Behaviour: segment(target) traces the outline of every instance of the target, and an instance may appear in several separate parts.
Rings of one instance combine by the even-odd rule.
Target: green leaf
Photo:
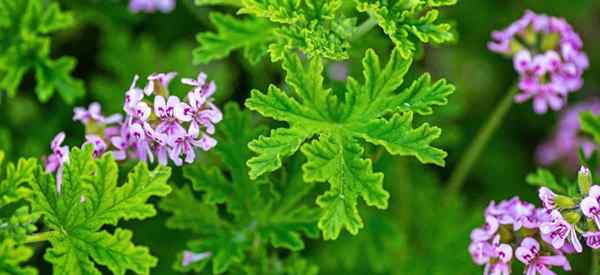
[[[430,115],[434,106],[444,105],[454,88],[443,80],[432,83],[429,75],[422,76],[406,89],[399,89],[412,61],[402,57],[400,50],[396,49],[392,53],[387,64],[382,67],[374,50],[368,50],[363,60],[364,84],[348,77],[345,93],[323,87],[323,67],[320,58],[311,58],[306,66],[297,55],[285,56],[283,66],[287,73],[286,80],[290,94],[271,85],[267,94],[254,90],[246,103],[247,107],[264,115],[289,124],[289,128],[281,128],[271,131],[271,136],[262,136],[250,143],[249,148],[257,154],[248,161],[251,179],[258,178],[281,167],[283,159],[293,155],[299,148],[308,159],[304,167],[304,180],[308,182],[328,182],[331,188],[316,201],[324,209],[318,224],[326,239],[336,239],[343,227],[355,235],[363,225],[356,205],[361,196],[368,205],[386,209],[389,195],[381,186],[383,174],[373,172],[371,162],[363,157],[364,150],[359,140],[382,146],[392,155],[414,156],[422,162],[443,166],[446,153],[432,146],[432,142],[440,136],[441,130],[426,123],[413,129],[413,112]]]
[[[36,92],[40,101],[45,102],[51,98],[55,91],[58,91],[67,104],[73,104],[76,99],[82,97],[85,92],[83,81],[72,78],[70,75],[76,64],[76,60],[69,57],[62,57],[54,61],[49,59],[35,67],[36,75],[36,82],[37,80]]]
[[[200,273],[211,261],[213,274],[243,270],[250,271],[260,270],[260,264],[255,262],[256,247],[267,247],[282,248],[294,251],[304,248],[303,235],[313,238],[318,236],[317,220],[319,209],[305,206],[302,202],[315,185],[302,181],[299,165],[292,165],[288,173],[282,176],[280,182],[263,177],[252,180],[248,175],[249,169],[245,164],[252,155],[247,144],[265,130],[253,124],[249,113],[241,111],[234,102],[225,106],[224,119],[217,127],[218,143],[215,151],[221,161],[220,167],[207,167],[203,164],[184,167],[184,177],[191,181],[194,190],[202,194],[197,196],[187,187],[178,189],[160,203],[161,209],[173,213],[166,223],[169,227],[182,230],[191,230],[199,235],[198,239],[189,242],[188,248],[195,253],[204,253],[210,257],[188,266],[177,264],[176,268],[185,271],[194,270]],[[226,205],[227,213],[219,212],[217,205]]]
[[[37,167],[37,161],[34,159],[20,159],[16,166],[12,163],[8,163],[6,166],[6,174],[4,174],[4,178],[0,181],[0,208],[23,197],[20,195],[29,190],[21,187],[21,185],[25,183],[31,183],[34,179],[33,172]],[[0,169],[3,169],[2,162],[4,158],[4,153],[0,151]]]
[[[549,188],[553,190],[558,193],[566,193],[565,188],[560,185],[554,176],[551,172],[545,169],[538,168],[536,173],[532,173],[526,176],[526,182],[534,186],[538,186],[540,187],[544,186]]]
[[[349,57],[347,52],[350,47],[350,38],[354,31],[356,23],[355,18],[346,18],[340,11],[343,2],[339,0],[258,0],[227,1],[199,0],[200,5],[221,4],[240,6],[237,14],[247,14],[251,16],[239,19],[215,13],[211,14],[211,20],[217,29],[218,33],[202,33],[197,36],[201,46],[194,51],[194,63],[206,63],[212,60],[227,57],[233,50],[243,48],[245,57],[252,63],[256,63],[263,57],[267,50],[270,52],[272,61],[280,61],[286,53],[300,50],[308,56],[322,56],[333,59],[345,59]]]
[[[303,167],[305,180],[310,182],[319,181],[328,181],[331,189],[317,199],[317,203],[325,210],[318,222],[325,239],[336,239],[343,227],[353,234],[357,234],[359,229],[363,227],[363,223],[357,208],[358,197],[362,198],[368,205],[383,209],[387,208],[387,201],[390,195],[382,187],[383,173],[373,173],[370,160],[361,158],[364,150],[356,140],[349,141],[340,136],[325,137],[321,135],[321,139],[306,145],[302,148],[302,152],[307,156],[308,161]]]
[[[579,118],[581,125],[581,127],[582,131],[592,136],[597,144],[600,144],[600,116],[595,116],[592,112],[589,111],[580,113]]]
[[[228,56],[232,50],[243,49],[245,57],[253,64],[257,63],[267,52],[267,45],[273,38],[272,25],[267,21],[261,19],[249,18],[242,20],[237,19],[231,16],[218,13],[210,13],[210,19],[217,29],[217,33],[206,32],[198,35],[196,40],[200,43],[200,47],[196,48],[193,53],[193,62],[196,64],[204,64],[216,59],[220,59]]]
[[[45,259],[52,263],[55,274],[100,274],[94,263],[105,266],[115,274],[125,274],[128,269],[137,274],[149,274],[150,268],[155,266],[157,261],[149,252],[147,248],[135,246],[131,242],[132,232],[117,228],[113,234],[101,229],[105,225],[116,225],[120,219],[144,219],[155,215],[156,211],[152,205],[145,202],[152,196],[166,196],[171,190],[167,183],[170,173],[170,168],[160,166],[150,171],[144,163],[138,164],[129,175],[126,183],[117,186],[118,174],[118,167],[110,152],[95,161],[92,157],[92,146],[87,146],[81,150],[76,148],[71,150],[69,161],[65,166],[60,192],[57,191],[54,175],[47,174],[39,167],[34,174],[36,179],[32,184],[34,195],[31,202],[33,209],[43,215],[45,223],[50,229],[52,248],[46,251]]]
[[[50,59],[50,37],[51,33],[70,27],[75,24],[72,14],[61,11],[57,3],[46,4],[46,1],[38,0],[24,0],[22,1],[0,1],[0,17],[4,17],[0,25],[0,88],[6,90],[10,96],[14,96],[22,81],[25,74],[31,70],[35,71],[36,83],[35,90],[41,102],[47,102],[53,95],[56,90],[68,104],[74,103],[75,99],[81,98],[84,93],[83,81],[73,78],[71,75],[76,63],[74,59],[69,57],[61,57],[56,60]]]
[[[240,1],[238,0],[195,0],[195,4],[199,6],[212,5],[223,5],[236,6],[236,7],[241,5]]]
[[[454,93],[455,89],[453,85],[447,84],[446,80],[442,79],[432,84],[431,81],[431,77],[428,73],[424,73],[419,79],[415,80],[404,95],[407,97],[404,104],[404,105],[399,108],[406,111],[412,111],[421,115],[428,115],[433,113],[433,106],[442,106],[448,104],[448,96]]]
[[[435,7],[447,6],[455,4],[457,0],[444,0],[440,1],[432,0],[397,1],[375,0],[355,0],[359,11],[367,13],[377,20],[378,24],[394,43],[404,57],[411,56],[416,50],[416,43],[433,43],[438,44],[453,41],[455,38],[450,24],[437,22],[439,12]]]
[[[28,247],[22,245],[28,235],[38,229],[35,225],[40,216],[36,213],[32,213],[24,200],[31,195],[31,190],[23,184],[27,183],[31,184],[34,180],[33,170],[37,169],[37,161],[34,159],[20,159],[16,166],[12,163],[8,163],[4,165],[5,152],[0,151],[0,260],[0,274],[37,274],[36,268],[30,267],[21,267],[22,263],[28,261],[33,254],[33,250]]]
[[[0,242],[0,274],[13,275],[34,275],[38,274],[37,270],[32,267],[21,267],[20,265],[24,262],[28,260],[33,254],[33,250],[31,248],[24,246],[18,246],[12,239],[7,239]]]

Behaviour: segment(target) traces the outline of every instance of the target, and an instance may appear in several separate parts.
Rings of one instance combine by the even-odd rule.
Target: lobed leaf
[[[363,60],[363,74],[365,79],[362,84],[352,78],[348,78],[345,93],[335,93],[330,89],[324,88],[322,75],[323,67],[320,58],[311,58],[306,66],[297,55],[285,56],[283,66],[287,73],[286,79],[290,94],[272,85],[266,94],[254,90],[246,103],[246,107],[268,117],[288,123],[289,127],[274,129],[269,136],[262,136],[250,143],[249,148],[257,154],[248,161],[251,177],[256,178],[281,167],[283,159],[294,154],[299,148],[308,159],[303,168],[304,180],[308,182],[328,182],[331,188],[316,201],[324,209],[318,224],[326,239],[336,239],[343,227],[355,235],[363,225],[357,206],[358,197],[362,197],[368,205],[386,209],[389,195],[382,187],[383,174],[373,172],[371,162],[362,156],[364,150],[359,140],[382,146],[393,155],[414,156],[423,163],[431,163],[443,166],[446,153],[430,145],[441,135],[441,130],[426,123],[413,129],[413,113],[430,114],[434,106],[444,105],[454,88],[443,80],[433,83],[429,75],[424,75],[407,88],[397,91],[404,82],[403,78],[411,64],[410,58],[403,58],[400,49],[394,49],[386,66],[381,67],[378,56],[373,51],[368,49]]]
[[[71,150],[69,161],[64,167],[64,174],[60,191],[57,190],[54,175],[45,174],[40,167],[35,172],[35,180],[32,184],[34,195],[31,201],[33,209],[41,213],[47,226],[53,231],[49,231],[52,248],[46,251],[45,259],[53,264],[54,274],[101,274],[93,262],[105,266],[115,274],[124,274],[129,270],[137,274],[149,274],[151,268],[158,262],[145,247],[139,247],[131,243],[132,232],[117,228],[113,234],[106,231],[97,231],[104,225],[116,225],[120,219],[144,219],[156,214],[154,207],[146,202],[151,196],[166,196],[171,190],[167,183],[170,173],[170,168],[160,166],[151,171],[147,167],[145,163],[138,164],[129,175],[127,183],[117,186],[118,168],[112,154],[108,153],[95,161],[92,157],[92,146],[86,146],[81,150],[77,148]]]

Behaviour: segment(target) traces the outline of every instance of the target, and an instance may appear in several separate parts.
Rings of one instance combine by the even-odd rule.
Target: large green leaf
[[[147,248],[136,246],[131,242],[132,232],[118,228],[112,234],[102,229],[103,225],[116,225],[120,219],[144,219],[155,215],[156,211],[152,205],[145,202],[152,196],[165,196],[172,190],[167,183],[170,174],[170,168],[160,166],[150,171],[144,163],[138,164],[129,175],[126,183],[118,186],[118,166],[111,153],[107,153],[97,160],[92,159],[92,146],[87,146],[81,150],[76,148],[71,151],[69,162],[65,165],[61,191],[57,192],[54,175],[44,173],[40,167],[35,173],[35,180],[32,185],[34,193],[32,204],[33,209],[42,213],[46,225],[52,230],[47,233],[52,246],[45,254],[45,259],[52,263],[55,274],[100,274],[94,263],[105,266],[115,274],[124,274],[129,270],[137,274],[149,274],[150,268],[156,265],[157,259],[150,255]]]
[[[432,114],[432,107],[445,104],[454,87],[443,80],[432,83],[429,75],[422,76],[406,88],[399,91],[412,60],[403,57],[400,50],[396,49],[392,53],[387,64],[382,67],[378,57],[373,50],[368,50],[363,60],[364,84],[348,77],[345,93],[337,93],[323,86],[323,66],[320,58],[311,58],[307,65],[296,55],[289,55],[284,58],[283,67],[287,71],[286,82],[290,89],[291,95],[274,86],[270,86],[266,94],[256,90],[252,91],[251,97],[246,101],[246,106],[266,116],[289,124],[289,128],[281,128],[271,131],[271,136],[261,136],[248,145],[257,155],[248,161],[250,178],[257,178],[266,173],[273,172],[282,166],[283,159],[292,155],[300,148],[308,160],[303,168],[305,182],[330,182],[330,189],[316,201],[324,209],[318,224],[326,239],[336,239],[343,227],[355,235],[363,225],[357,206],[359,196],[369,205],[386,208],[389,195],[382,187],[383,174],[372,172],[371,161],[363,157],[364,150],[359,140],[381,146],[393,155],[414,156],[422,162],[443,166],[446,153],[430,144],[441,135],[441,130],[426,123],[417,128],[413,128],[413,113]]]

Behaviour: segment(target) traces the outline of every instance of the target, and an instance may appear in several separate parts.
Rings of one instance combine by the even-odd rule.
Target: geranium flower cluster
[[[595,115],[600,115],[600,100],[596,99],[591,99],[568,108],[561,115],[559,122],[551,137],[538,147],[536,151],[536,161],[542,165],[547,166],[559,162],[566,167],[576,171],[579,164],[578,150],[581,149],[585,156],[589,157],[595,149],[596,146],[592,139],[582,136],[580,132],[580,127],[579,116],[581,112],[590,111]]]
[[[134,159],[152,163],[156,159],[159,164],[166,165],[169,159],[176,165],[181,166],[184,162],[191,163],[196,159],[196,149],[207,151],[213,148],[217,142],[211,135],[215,133],[215,125],[222,120],[222,114],[218,107],[213,103],[212,97],[216,90],[215,82],[207,82],[207,75],[201,72],[196,79],[183,78],[181,82],[192,87],[185,100],[181,101],[178,97],[169,95],[168,85],[177,73],[156,73],[147,77],[148,82],[143,89],[137,86],[139,77],[135,76],[130,88],[126,91],[123,108],[125,115],[117,114],[106,117],[102,114],[100,104],[94,103],[90,104],[89,108],[78,107],[74,109],[73,119],[85,125],[86,131],[86,144],[91,144],[94,149],[94,156],[98,157],[106,152],[112,152],[116,160]],[[57,173],[57,191],[60,192],[63,165],[68,161],[68,147],[62,145],[66,134],[60,132],[51,143],[52,154],[46,158],[46,171]]]
[[[129,11],[136,13],[141,12],[152,13],[158,11],[165,13],[169,13],[175,8],[176,2],[175,0],[131,0],[129,4]]]
[[[534,111],[538,113],[545,113],[548,109],[559,110],[565,105],[568,94],[579,89],[583,83],[582,74],[589,65],[588,58],[582,49],[584,44],[581,39],[565,19],[535,13],[531,11],[526,11],[524,16],[503,30],[492,32],[493,41],[488,44],[488,48],[495,52],[504,54],[513,58],[514,68],[520,74],[519,87],[521,91],[515,98],[516,102],[521,103],[533,98]]]
[[[578,175],[579,194],[572,197],[556,193],[546,187],[540,187],[539,192],[539,197],[542,203],[543,208],[537,208],[532,204],[522,201],[516,197],[498,204],[491,202],[485,212],[486,223],[480,228],[474,229],[471,234],[471,243],[469,247],[469,251],[475,263],[484,266],[484,274],[510,274],[512,263],[517,261],[525,265],[524,271],[527,275],[542,274],[556,274],[550,270],[556,266],[568,272],[571,268],[566,255],[580,253],[584,250],[580,239],[584,240],[588,247],[595,249],[600,249],[600,185],[592,185],[591,171],[583,166]]]

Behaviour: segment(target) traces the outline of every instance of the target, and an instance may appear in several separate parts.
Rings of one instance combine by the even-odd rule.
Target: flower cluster
[[[158,11],[165,13],[169,13],[175,8],[176,2],[175,0],[131,0],[129,4],[129,10],[134,13],[141,12],[152,13]]]
[[[590,111],[595,115],[600,115],[600,100],[596,99],[592,99],[569,108],[562,114],[556,129],[550,138],[538,147],[536,153],[537,162],[545,166],[551,165],[559,161],[566,167],[575,171],[579,165],[578,152],[580,148],[586,157],[590,156],[596,147],[595,143],[589,138],[582,136],[580,132],[579,114],[586,111]]]
[[[583,85],[582,74],[589,64],[586,54],[582,51],[583,43],[580,37],[564,19],[535,13],[531,11],[526,11],[524,16],[503,30],[491,33],[493,40],[487,45],[490,50],[507,55],[512,56],[515,70],[520,74],[519,88],[522,92],[515,97],[515,101],[521,103],[529,99],[533,99],[534,112],[545,113],[549,107],[554,110],[559,110],[565,105],[568,94],[579,89]]]
[[[188,92],[186,100],[181,101],[178,97],[169,95],[168,84],[177,75],[173,73],[160,73],[151,75],[147,78],[148,82],[144,89],[137,87],[138,76],[134,77],[133,83],[125,94],[124,107],[125,116],[117,114],[106,117],[102,114],[100,104],[92,103],[87,109],[80,107],[75,108],[73,119],[85,125],[86,131],[86,144],[91,144],[94,149],[94,156],[98,157],[106,152],[112,152],[116,160],[133,159],[154,162],[155,157],[160,165],[167,165],[169,158],[178,166],[184,162],[191,163],[195,160],[197,148],[207,151],[213,148],[217,142],[211,135],[215,133],[215,125],[222,120],[222,114],[218,107],[212,102],[212,97],[216,90],[215,82],[207,82],[207,76],[201,72],[196,79],[182,79],[181,82],[193,88]],[[63,165],[68,161],[68,147],[61,145],[66,135],[61,132],[54,139],[51,144],[52,154],[46,158],[46,172],[57,172],[57,191],[60,192]]]
[[[540,187],[539,192],[539,197],[542,203],[543,208],[537,208],[533,205],[515,198],[496,204],[493,201],[485,211],[485,225],[472,231],[469,251],[475,263],[479,265],[485,265],[484,274],[511,274],[511,264],[515,258],[526,266],[525,270],[527,275],[542,274],[555,274],[550,271],[551,266],[561,267],[567,272],[571,268],[565,254],[581,253],[583,249],[580,238],[584,239],[587,246],[593,249],[600,249],[600,185],[592,185],[592,177],[589,169],[581,167],[578,177],[579,194],[571,197],[566,195],[558,194],[546,187]]]

